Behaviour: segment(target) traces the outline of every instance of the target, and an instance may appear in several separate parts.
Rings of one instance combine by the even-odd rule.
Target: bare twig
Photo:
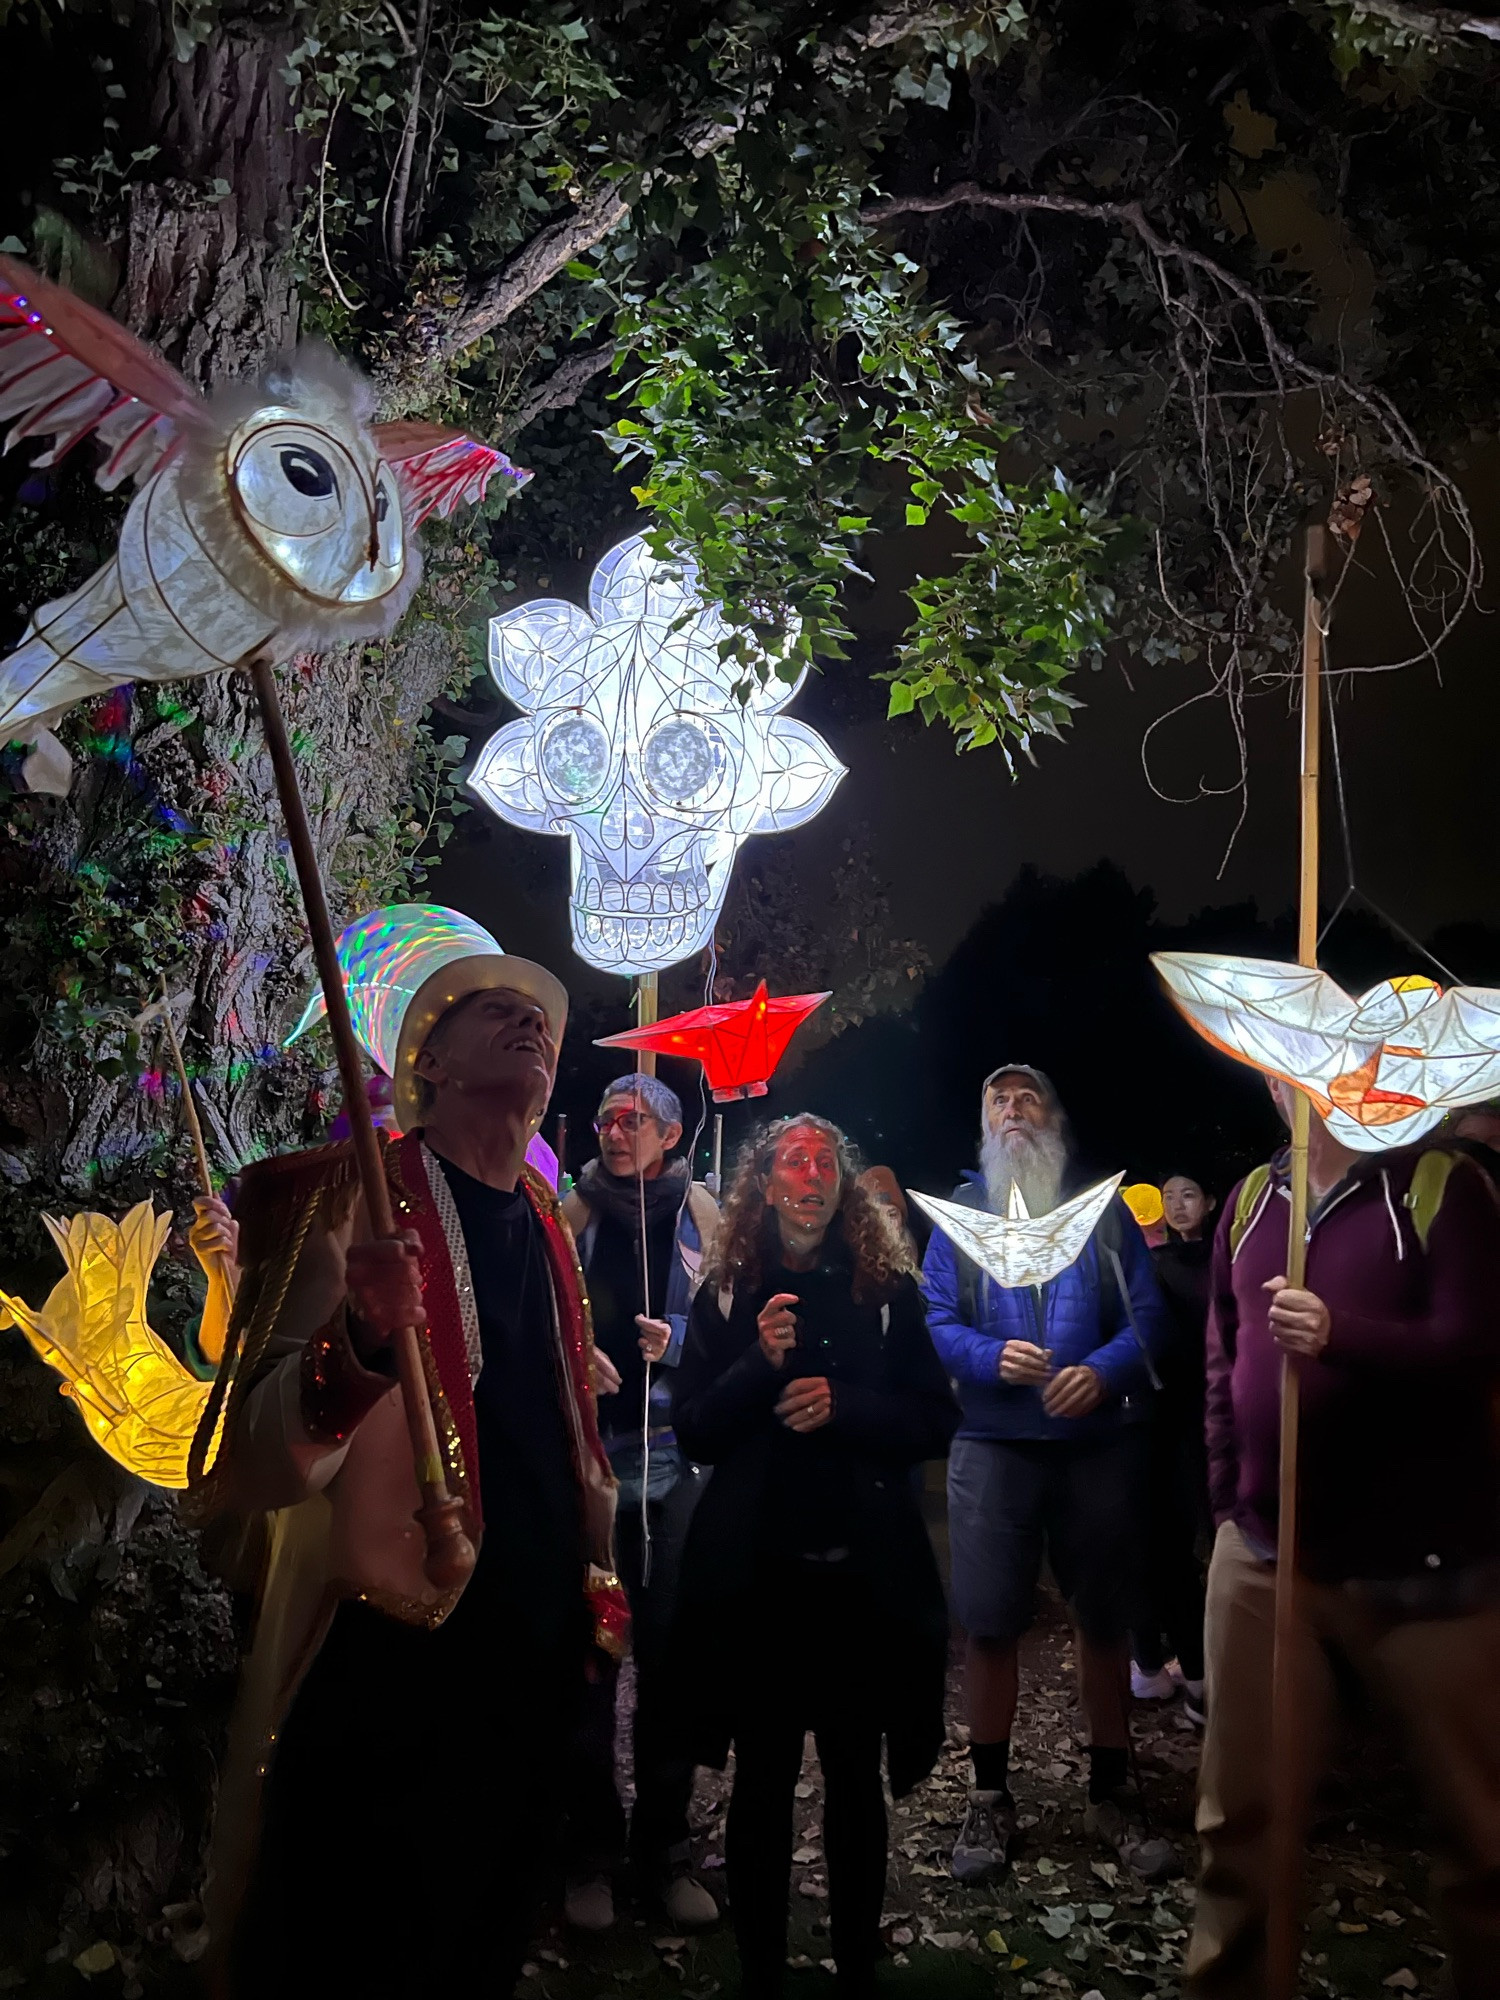
[[[425,69],[431,21],[431,0],[419,0],[417,23],[409,89],[409,101],[396,161],[387,194],[387,251],[392,268],[399,272],[405,263],[406,226],[413,163],[421,115]]]
[[[347,311],[353,313],[358,309],[344,291],[331,262],[326,241],[326,179],[329,168],[329,152],[334,121],[342,100],[341,91],[335,97],[331,106],[325,132],[318,177],[317,239],[321,260],[330,283],[336,295]]]

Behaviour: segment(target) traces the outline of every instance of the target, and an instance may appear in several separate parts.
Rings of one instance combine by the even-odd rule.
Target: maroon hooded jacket
[[[1424,1247],[1407,1198],[1421,1149],[1361,1159],[1318,1206],[1309,1232],[1306,1286],[1329,1306],[1332,1331],[1321,1357],[1301,1365],[1300,1566],[1317,1581],[1427,1579],[1435,1584],[1500,1557],[1500,1464],[1496,1420],[1500,1372],[1500,1209],[1483,1174],[1468,1159],[1455,1158]],[[1283,1157],[1231,1252],[1238,1188],[1227,1202],[1214,1244],[1207,1337],[1206,1419],[1211,1496],[1216,1522],[1232,1518],[1260,1549],[1273,1552],[1277,1533],[1281,1351],[1269,1333],[1267,1281],[1287,1272],[1289,1198]]]

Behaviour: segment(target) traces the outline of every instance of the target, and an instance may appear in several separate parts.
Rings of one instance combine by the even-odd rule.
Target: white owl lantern
[[[380,636],[398,619],[421,578],[413,531],[427,514],[480,498],[496,473],[524,481],[503,455],[439,427],[413,424],[372,425],[373,395],[366,381],[324,350],[304,349],[256,385],[231,387],[206,400],[114,321],[8,259],[0,258],[0,419],[11,422],[6,449],[29,436],[54,440],[37,464],[51,465],[89,434],[107,447],[97,478],[107,490],[132,477],[139,482],[114,558],[72,594],[37,609],[16,651],[0,664],[0,738],[37,744],[25,772],[34,789],[66,790],[67,758],[46,727],[73,703],[134,680],[166,681],[232,667],[248,658]]]
[[[490,622],[490,666],[500,689],[525,713],[487,741],[467,782],[500,817],[527,830],[568,836],[572,844],[572,937],[577,954],[595,967],[625,974],[654,973],[706,947],[724,901],[735,854],[745,837],[801,826],[825,804],[845,770],[814,730],[780,714],[801,685],[770,680],[743,703],[733,693],[739,670],[718,656],[727,626],[696,594],[696,569],[687,559],[659,562],[639,535],[610,550],[591,575],[588,613],[565,600],[538,599]]]

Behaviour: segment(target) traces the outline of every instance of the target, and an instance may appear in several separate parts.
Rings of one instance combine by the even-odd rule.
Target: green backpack
[[[1416,1165],[1404,1204],[1411,1214],[1420,1247],[1425,1251],[1432,1224],[1440,1208],[1450,1175],[1464,1156],[1434,1148],[1422,1154]],[[1241,1184],[1230,1226],[1230,1252],[1234,1255],[1259,1208],[1271,1175],[1270,1164],[1262,1164],[1251,1171]]]

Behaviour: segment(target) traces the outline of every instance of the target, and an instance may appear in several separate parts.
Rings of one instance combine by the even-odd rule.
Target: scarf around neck
[[[598,1213],[635,1229],[639,1224],[642,1184],[634,1174],[619,1176],[609,1173],[596,1158],[582,1170],[575,1188],[581,1200]],[[686,1161],[679,1159],[665,1162],[661,1174],[644,1182],[645,1211],[648,1228],[680,1209],[687,1193],[688,1168]]]

